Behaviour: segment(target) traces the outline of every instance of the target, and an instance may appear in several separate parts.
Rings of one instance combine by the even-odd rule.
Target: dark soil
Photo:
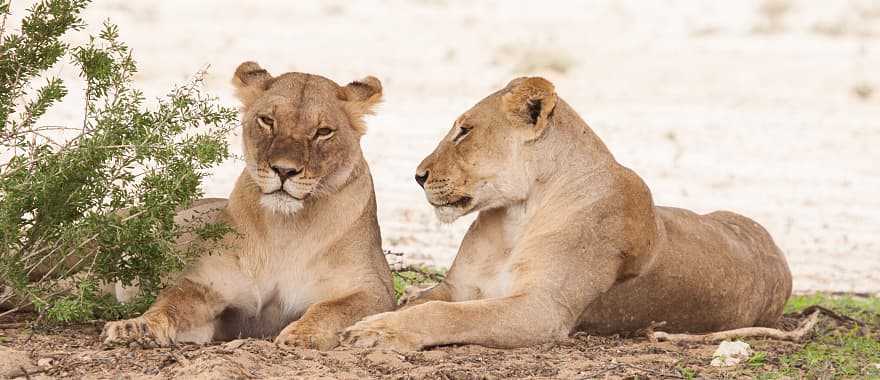
[[[342,348],[325,352],[304,349],[282,350],[269,341],[248,339],[205,345],[181,345],[171,348],[146,349],[125,347],[107,348],[101,346],[98,338],[103,322],[48,328],[32,328],[26,321],[34,319],[32,315],[18,314],[0,320],[0,376],[27,378],[266,378],[329,378],[352,379],[379,378],[503,379],[512,378],[685,378],[693,376],[715,378],[750,378],[760,371],[776,370],[780,357],[800,349],[802,344],[762,340],[747,340],[756,351],[766,352],[766,357],[760,367],[746,363],[724,368],[709,366],[716,344],[682,344],[651,342],[644,338],[601,337],[577,334],[564,341],[529,348],[505,350],[471,346],[449,346],[418,352],[399,352]],[[790,328],[798,323],[797,317],[788,316],[782,325]],[[824,318],[821,329],[834,328],[835,321]]]

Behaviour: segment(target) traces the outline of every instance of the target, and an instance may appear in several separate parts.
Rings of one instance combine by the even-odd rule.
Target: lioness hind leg
[[[226,305],[216,292],[200,284],[184,279],[176,285],[162,291],[156,301],[142,316],[127,320],[108,322],[101,333],[103,344],[117,344],[138,343],[145,347],[158,346],[168,346],[183,340],[190,341],[195,340],[202,341],[209,340],[213,332],[213,320]]]
[[[784,307],[792,292],[792,280],[790,270],[784,254],[775,243],[770,234],[765,228],[751,218],[735,213],[727,211],[715,211],[704,216],[723,224],[730,235],[729,239],[738,241],[744,252],[750,252],[749,259],[755,263],[750,266],[757,269],[752,271],[754,288],[763,283],[763,291],[749,297],[750,301],[758,303],[753,306],[759,309],[758,317],[753,325],[758,326],[775,327],[783,313]]]

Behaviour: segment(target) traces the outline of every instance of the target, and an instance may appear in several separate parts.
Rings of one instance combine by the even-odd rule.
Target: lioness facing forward
[[[724,211],[703,215],[680,209],[654,206],[649,189],[635,173],[617,163],[604,145],[572,108],[556,96],[553,84],[541,78],[519,78],[483,100],[459,118],[437,149],[418,166],[416,177],[441,220],[448,222],[475,210],[480,213],[466,235],[444,282],[409,299],[403,310],[372,316],[345,331],[347,344],[415,349],[429,346],[458,343],[503,347],[518,347],[561,339],[576,329],[596,333],[630,332],[647,326],[653,321],[666,321],[665,330],[700,332],[776,323],[792,288],[787,262],[764,228],[746,217]]]
[[[382,253],[372,179],[358,142],[365,129],[362,118],[382,96],[381,82],[371,76],[343,87],[324,77],[301,73],[287,73],[274,78],[254,62],[245,62],[237,68],[233,81],[242,104],[243,145],[246,165],[228,200],[202,202],[182,214],[215,210],[213,217],[228,223],[236,232],[225,237],[218,251],[202,257],[186,269],[174,285],[162,291],[154,304],[141,317],[106,324],[103,334],[106,343],[135,341],[166,346],[178,341],[226,340],[238,337],[278,336],[275,343],[325,349],[338,345],[337,333],[367,315],[394,309],[390,271]]]

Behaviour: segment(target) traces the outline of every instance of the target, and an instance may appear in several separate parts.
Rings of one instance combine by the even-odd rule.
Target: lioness
[[[344,335],[346,344],[414,350],[441,344],[476,344],[498,347],[519,347],[561,339],[576,330],[602,334],[633,331],[664,320],[668,330],[699,332],[776,323],[791,290],[791,279],[785,258],[762,227],[748,218],[724,210],[702,216],[686,210],[654,206],[649,189],[634,172],[616,162],[603,143],[570,106],[556,95],[553,84],[542,78],[517,78],[464,113],[432,154],[419,165],[415,176],[441,221],[450,222],[469,212],[480,212],[467,233],[445,281],[410,298],[402,311],[379,314],[353,325]]]
[[[382,253],[372,178],[358,142],[366,129],[362,118],[381,99],[382,87],[377,78],[369,77],[342,87],[325,77],[293,72],[274,77],[254,62],[245,62],[236,69],[233,80],[242,106],[243,143],[246,165],[228,200],[202,202],[194,208],[217,209],[215,217],[230,224],[237,234],[228,234],[216,252],[198,258],[172,286],[162,291],[154,304],[141,317],[106,324],[102,335],[106,343],[135,341],[165,346],[180,341],[202,341],[277,335],[277,344],[326,349],[336,346],[338,333],[363,317],[394,308],[390,271]]]

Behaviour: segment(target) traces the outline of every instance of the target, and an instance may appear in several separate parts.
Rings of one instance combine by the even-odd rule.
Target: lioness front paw
[[[274,342],[280,347],[285,348],[291,348],[295,347],[322,350],[328,350],[336,347],[339,343],[337,334],[330,332],[325,332],[316,328],[294,322],[279,333]]]
[[[140,317],[126,320],[107,322],[104,326],[101,336],[103,344],[108,345],[129,344],[134,343],[144,348],[169,346],[174,343],[168,326],[163,326],[155,321],[151,321],[142,316]]]
[[[424,339],[417,333],[407,330],[396,321],[396,312],[386,312],[369,317],[357,323],[343,332],[342,337],[343,344],[354,347],[363,348],[376,348],[391,349],[401,351],[414,351],[419,350],[424,347]]]

